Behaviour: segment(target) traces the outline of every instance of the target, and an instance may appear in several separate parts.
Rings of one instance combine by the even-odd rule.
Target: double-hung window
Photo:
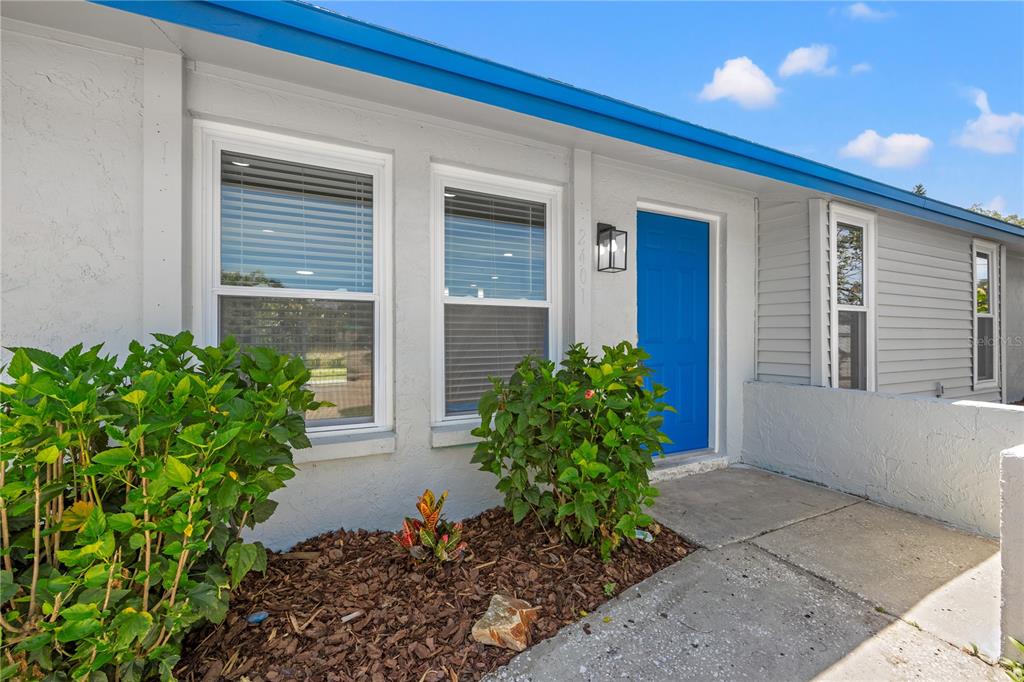
[[[833,204],[830,209],[831,297],[831,329],[832,387],[863,390],[875,390],[874,290],[873,265],[875,222],[875,215],[849,207]]]
[[[998,248],[996,244],[975,240],[973,244],[974,334],[974,389],[993,387],[998,385],[997,374],[999,363],[998,355],[999,285],[999,277]]]
[[[526,355],[555,359],[560,349],[557,297],[557,249],[560,221],[560,189],[555,186],[501,177],[445,166],[435,166],[433,189],[435,348],[433,415],[435,423],[469,421],[475,419],[479,397],[492,386],[489,377],[509,378],[516,364]]]
[[[334,404],[306,414],[310,431],[378,428],[390,425],[390,331],[387,281],[389,233],[389,160],[388,156],[202,121],[197,124],[197,190],[201,236],[197,248],[205,265],[198,279],[196,302],[206,340],[214,342],[233,336],[242,347],[265,347],[300,356],[312,374],[308,386],[320,400]]]

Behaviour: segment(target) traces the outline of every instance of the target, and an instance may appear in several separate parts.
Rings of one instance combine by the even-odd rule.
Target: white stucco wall
[[[1000,451],[1024,441],[1024,408],[979,402],[945,400],[803,386],[751,382],[744,385],[745,421],[742,462],[802,478],[994,537],[999,535]]]
[[[1024,642],[1024,554],[1024,468],[1024,443],[1001,453],[1001,592],[1001,642],[1003,655],[1024,663],[1024,653],[1012,644],[1007,637],[1012,637]]]
[[[190,289],[194,269],[189,209],[185,211],[181,235],[183,280],[171,273],[153,298],[144,295],[143,263],[174,252],[151,245],[146,212],[142,211],[146,139],[163,148],[147,129],[171,136],[176,102],[191,116],[390,153],[393,157],[395,385],[395,433],[366,447],[352,442],[324,444],[296,454],[300,472],[276,497],[281,506],[254,534],[273,548],[284,548],[301,539],[340,527],[395,528],[425,487],[451,491],[447,511],[454,518],[473,514],[499,502],[492,477],[469,463],[473,446],[432,447],[442,436],[431,430],[430,169],[435,161],[564,186],[563,329],[574,330],[574,218],[592,212],[583,250],[593,243],[594,222],[606,220],[632,232],[639,199],[714,213],[722,219],[722,258],[719,287],[722,366],[719,450],[738,459],[742,434],[742,381],[753,377],[753,196],[696,180],[575,152],[572,148],[470,126],[204,64],[187,64],[183,82],[175,81],[173,64],[161,53],[161,68],[146,69],[144,52],[87,41],[74,45],[5,29],[3,49],[4,91],[4,344],[31,344],[57,351],[79,341],[107,341],[112,351],[123,352],[129,339],[144,337],[143,316],[153,300],[173,306],[176,291],[187,326],[198,329]],[[579,331],[594,347],[636,337],[636,268],[618,276],[590,272],[587,328]],[[156,193],[165,202],[175,183],[167,181],[168,163],[161,163]],[[192,182],[190,163],[184,163],[181,189],[186,209]],[[593,175],[592,191],[573,194],[583,173]],[[179,132],[189,159],[191,139],[187,118]],[[160,111],[144,111],[143,102],[159,101]],[[142,81],[151,71],[162,78]],[[461,440],[446,432],[447,443]]]
[[[718,278],[718,380],[720,396],[718,410],[718,450],[732,461],[739,461],[743,419],[743,383],[754,377],[754,331],[755,225],[754,197],[750,194],[684,177],[654,172],[646,168],[596,156],[593,165],[592,229],[599,222],[609,223],[627,231],[633,241],[630,265],[626,272],[614,274],[596,273],[591,290],[592,344],[595,348],[625,339],[637,341],[637,274],[635,255],[637,202],[648,202],[672,208],[715,214],[720,218],[720,258]]]
[[[141,51],[91,49],[6,30],[2,38],[2,188],[2,323],[0,343],[5,347],[24,345],[58,349],[80,341],[88,345],[105,342],[108,351],[122,353],[131,339],[141,336],[141,327],[142,95]]]

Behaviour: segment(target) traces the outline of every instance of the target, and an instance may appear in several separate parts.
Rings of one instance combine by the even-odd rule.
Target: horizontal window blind
[[[219,303],[219,332],[222,339],[232,335],[244,347],[269,347],[279,352],[300,355],[312,374],[308,387],[315,392],[318,399],[334,403],[334,407],[325,407],[307,414],[307,419],[319,426],[337,424],[373,422],[374,413],[373,369],[374,365],[374,303],[370,301],[348,301],[300,298],[265,298],[246,296],[221,296]]]
[[[546,300],[546,234],[547,206],[543,203],[505,197],[451,187],[445,187],[445,285],[447,297],[458,297]]]
[[[511,376],[515,366],[524,356],[531,355],[546,358],[548,345],[548,312],[546,308],[448,304],[444,306],[445,324],[444,342],[445,346],[445,406],[447,415],[476,413],[479,397],[492,386],[487,377],[494,376],[507,379]]]
[[[319,167],[224,151],[221,155],[221,284],[229,285],[308,289],[323,291],[373,292],[373,179],[371,175]]]

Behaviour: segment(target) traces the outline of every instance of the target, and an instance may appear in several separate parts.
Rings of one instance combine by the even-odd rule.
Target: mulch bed
[[[382,532],[338,531],[304,541],[288,553],[270,555],[266,575],[250,575],[238,589],[224,624],[194,633],[185,644],[183,658],[176,672],[181,680],[195,681],[247,678],[250,682],[286,680],[406,680],[427,682],[476,680],[510,660],[516,652],[474,642],[469,635],[473,624],[486,610],[493,593],[502,592],[542,608],[532,628],[532,642],[542,641],[606,601],[605,584],[615,582],[615,594],[679,560],[691,550],[680,537],[662,527],[652,543],[630,542],[605,565],[595,550],[560,543],[557,537],[549,538],[533,518],[515,526],[508,511],[493,508],[465,522],[463,535],[472,552],[460,562],[439,568],[416,564]],[[248,624],[246,617],[262,610],[271,614],[259,625]],[[360,610],[363,614],[342,623],[343,618]]]

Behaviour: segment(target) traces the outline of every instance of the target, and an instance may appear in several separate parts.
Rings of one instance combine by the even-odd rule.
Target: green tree
[[[1004,215],[997,211],[984,208],[980,203],[976,203],[971,206],[970,210],[1002,221],[1022,227],[1024,227],[1024,217],[1014,214]]]
[[[924,185],[919,183],[914,186],[912,192],[916,195],[923,197],[927,195],[927,191]]]

